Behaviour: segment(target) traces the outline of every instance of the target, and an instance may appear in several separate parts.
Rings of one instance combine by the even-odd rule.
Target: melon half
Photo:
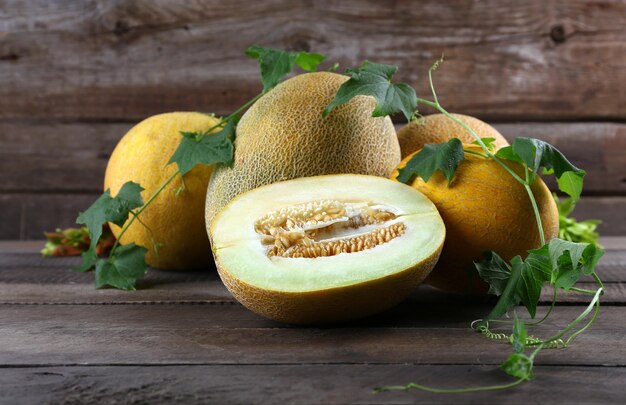
[[[379,177],[363,175],[328,175],[289,180],[261,187],[239,195],[220,212],[210,226],[209,232],[214,256],[221,279],[235,298],[252,311],[271,319],[294,324],[329,323],[359,318],[383,311],[401,302],[427,277],[438,259],[445,237],[445,227],[436,207],[420,192],[406,185]]]

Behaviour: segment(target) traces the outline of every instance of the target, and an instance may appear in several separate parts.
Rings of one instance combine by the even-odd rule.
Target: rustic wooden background
[[[256,64],[242,53],[252,43],[289,49],[322,52],[345,68],[366,60],[400,65],[398,79],[413,84],[421,95],[428,95],[425,72],[443,52],[446,61],[435,76],[440,99],[451,111],[475,115],[492,123],[510,139],[522,135],[550,140],[574,161],[588,171],[585,195],[577,210],[577,216],[603,218],[602,232],[606,235],[626,235],[626,1],[563,0],[559,1],[446,1],[436,0],[354,1],[230,1],[0,0],[0,239],[40,239],[44,230],[72,225],[78,211],[86,208],[100,192],[106,161],[117,141],[134,123],[150,115],[175,110],[196,110],[226,114],[261,90]]]

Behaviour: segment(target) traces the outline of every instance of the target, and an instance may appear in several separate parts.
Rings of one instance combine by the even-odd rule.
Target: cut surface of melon
[[[210,236],[218,270],[227,287],[244,305],[265,316],[282,321],[295,323],[328,322],[359,317],[382,310],[400,301],[428,275],[440,252],[445,235],[443,222],[435,206],[423,195],[410,187],[379,177],[360,175],[328,175],[290,180],[262,187],[240,195],[223,209],[210,226]],[[394,289],[397,283],[407,283]],[[355,295],[353,302],[348,298]]]

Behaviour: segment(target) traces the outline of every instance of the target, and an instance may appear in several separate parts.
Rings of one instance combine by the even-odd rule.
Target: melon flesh
[[[266,317],[289,323],[326,323],[363,317],[387,309],[404,299],[428,274],[437,260],[445,235],[443,222],[434,205],[418,191],[402,184],[378,177],[359,175],[331,175],[290,180],[262,187],[240,195],[221,211],[211,225],[210,234],[215,260],[222,280],[237,299],[250,309]],[[301,244],[275,250],[276,238],[259,230],[265,218],[282,223],[273,229],[279,229],[284,234],[309,235],[310,253],[322,245],[328,247],[327,255],[316,257],[288,257],[295,249],[308,250]],[[305,217],[319,204],[341,211],[336,217],[318,221],[296,218],[301,211]],[[369,241],[371,247],[358,249],[356,240]],[[347,251],[338,253],[330,251],[342,242]],[[293,225],[289,228],[284,224],[285,218]]]

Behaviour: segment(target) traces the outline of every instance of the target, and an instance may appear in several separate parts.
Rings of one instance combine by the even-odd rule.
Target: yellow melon
[[[170,183],[142,213],[139,218],[141,222],[135,221],[122,237],[120,243],[125,244],[133,242],[149,249],[146,259],[148,264],[156,268],[169,269],[183,269],[204,268],[211,264],[209,241],[204,226],[204,202],[208,183],[213,167],[199,165],[184,176],[185,190],[177,197],[174,192],[182,185],[180,176]],[[194,132],[207,130],[219,122],[216,117],[196,112],[173,112],[154,116],[146,119],[135,126],[122,138],[111,155],[106,171],[104,185],[105,190],[110,188],[112,195],[116,195],[121,186],[128,181],[139,183],[144,189],[142,196],[145,202],[177,169],[175,164],[166,165],[181,141],[180,131]],[[121,228],[111,223],[113,234],[119,238]],[[155,242],[161,246],[155,252]]]
[[[439,261],[425,282],[444,290],[462,293],[483,293],[487,291],[487,285],[479,276],[473,265],[473,261],[480,261],[484,251],[492,250],[508,261],[516,255],[526,256],[528,250],[540,247],[540,239],[532,205],[524,187],[519,183],[495,161],[471,154],[465,154],[465,160],[460,163],[450,186],[441,172],[436,172],[427,183],[420,178],[415,179],[412,186],[423,193],[437,206],[446,226],[446,241]],[[543,181],[538,178],[531,188],[538,204],[546,241],[558,236],[559,220],[557,208],[549,190]],[[519,175],[523,175],[523,169],[518,163],[506,162]],[[399,169],[405,166],[413,155],[410,155],[400,163]],[[475,148],[479,150],[476,146],[465,144],[465,148]],[[396,178],[399,171],[395,171],[391,178]]]
[[[445,237],[445,226],[434,205],[423,194],[408,186],[382,177],[346,174],[301,178],[272,184],[243,193],[230,202],[216,217],[210,228],[212,247],[219,275],[231,293],[244,305],[258,314],[282,322],[301,324],[337,322],[359,318],[382,311],[402,301],[423,281],[435,264]]]
[[[322,111],[334,98],[339,88],[349,77],[329,72],[317,72],[296,76],[282,83],[257,101],[244,115],[238,124],[233,167],[217,167],[210,182],[206,202],[206,218],[208,227],[218,211],[237,195],[257,187],[278,181],[307,176],[342,173],[366,174],[388,177],[400,161],[400,150],[395,130],[389,117],[371,117],[376,103],[373,97],[357,96],[346,104],[336,107],[326,118],[322,117]]]
[[[402,159],[411,154],[423,148],[424,144],[445,142],[453,138],[458,138],[464,143],[472,143],[474,139],[465,128],[451,120],[451,119],[442,114],[433,114],[421,118],[402,127],[398,132],[398,138],[401,150]],[[464,122],[482,138],[495,138],[494,145],[498,149],[509,145],[506,139],[494,128],[488,124],[476,118],[470,116],[459,114],[452,114],[457,118]]]

